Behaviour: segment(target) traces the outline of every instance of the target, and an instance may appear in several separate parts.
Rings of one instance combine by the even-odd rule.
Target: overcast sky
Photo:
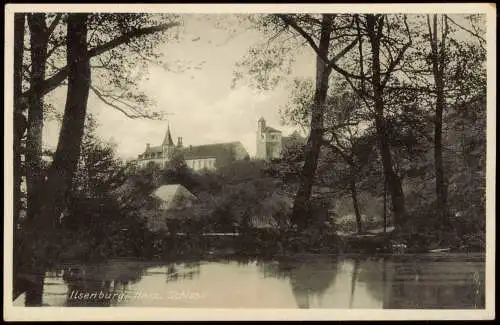
[[[186,15],[181,33],[181,39],[177,42],[168,41],[160,48],[166,62],[174,62],[179,59],[192,66],[202,65],[200,69],[178,73],[170,72],[154,64],[150,64],[148,76],[140,84],[142,90],[157,103],[159,109],[170,114],[167,121],[159,121],[130,119],[118,111],[99,101],[92,92],[90,95],[88,109],[96,118],[99,124],[98,133],[105,140],[111,140],[116,143],[119,156],[123,158],[134,158],[145,149],[147,142],[153,146],[161,144],[169,122],[174,141],[182,136],[184,145],[194,145],[234,141],[241,141],[251,156],[255,154],[257,121],[260,116],[264,117],[269,125],[282,130],[285,136],[294,130],[281,125],[279,111],[289,98],[290,88],[284,84],[277,89],[267,92],[261,92],[244,85],[231,89],[231,83],[236,62],[242,59],[250,47],[265,40],[265,36],[256,30],[246,28],[235,23],[234,19],[228,17],[232,31],[215,27],[213,20],[208,20],[199,15]],[[310,77],[314,76],[314,57],[311,50],[299,57],[293,72],[293,76]],[[53,121],[46,124],[44,131],[45,146],[56,147],[59,128],[58,123]],[[63,110],[66,89],[60,88],[51,97],[58,109]]]

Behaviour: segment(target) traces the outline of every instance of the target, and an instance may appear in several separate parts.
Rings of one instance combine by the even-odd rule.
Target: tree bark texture
[[[27,193],[27,203],[28,201],[27,214],[28,220],[32,220],[39,213],[40,207],[40,188],[43,182],[42,167],[42,147],[43,115],[43,86],[45,78],[45,68],[47,56],[48,40],[48,30],[46,24],[44,13],[28,14],[28,23],[30,31],[31,63],[30,87],[31,91],[28,98],[29,105],[28,112],[28,129],[26,145],[26,171]]]
[[[14,127],[13,142],[13,227],[12,232],[15,244],[14,249],[13,274],[13,292],[14,298],[20,290],[17,276],[19,259],[16,258],[18,250],[16,243],[19,241],[17,227],[19,223],[20,212],[22,207],[21,202],[22,165],[21,156],[21,141],[27,127],[27,122],[23,113],[25,102],[21,100],[22,94],[23,59],[24,51],[24,39],[25,17],[25,13],[16,13],[14,16],[14,69],[13,84],[14,88],[13,109],[13,123]]]
[[[319,52],[316,57],[316,88],[314,96],[314,102],[311,111],[311,117],[310,134],[306,145],[304,157],[305,161],[301,171],[299,187],[295,197],[292,215],[292,221],[299,229],[303,229],[307,227],[311,218],[311,196],[313,184],[323,137],[323,125],[325,105],[328,88],[328,81],[331,70],[328,65],[322,58],[328,57],[328,52],[330,41],[330,37],[332,30],[332,18],[329,14],[324,14],[322,20],[322,26],[319,47]]]
[[[443,115],[446,103],[444,90],[445,86],[444,74],[445,64],[445,44],[447,32],[446,18],[443,17],[443,31],[440,43],[438,41],[438,26],[437,22],[438,18],[434,13],[431,27],[429,15],[427,18],[429,33],[429,39],[431,47],[431,57],[432,71],[435,85],[436,95],[436,100],[434,126],[434,149],[435,171],[437,206],[438,211],[441,222],[446,222],[447,214],[447,189],[443,163],[443,149],[442,145],[443,123]]]
[[[57,148],[52,165],[49,170],[48,177],[44,193],[44,203],[42,217],[45,225],[49,226],[55,223],[66,204],[66,200],[72,184],[73,177],[76,171],[79,158],[86,114],[91,75],[90,64],[87,47],[87,14],[78,14],[68,15],[67,40],[67,63],[69,67],[67,96],[64,115]]]
[[[406,220],[405,198],[402,188],[401,180],[395,172],[393,166],[393,161],[388,134],[388,130],[384,114],[384,110],[383,87],[381,79],[380,47],[384,21],[384,16],[371,15],[367,15],[366,25],[371,47],[372,57],[372,87],[374,99],[375,118],[377,135],[381,154],[385,179],[387,180],[388,189],[392,200],[392,206],[394,213],[394,223],[396,228],[399,229],[405,224]]]
[[[21,142],[27,126],[27,122],[23,112],[25,103],[22,99],[22,83],[23,67],[24,45],[25,14],[21,13],[16,13],[14,16],[14,75],[13,84],[14,88],[13,109],[13,123],[15,132],[13,136],[13,152],[14,156],[13,163],[13,180],[14,219],[14,234],[19,219],[19,215],[21,208],[21,180],[22,172],[21,149]]]

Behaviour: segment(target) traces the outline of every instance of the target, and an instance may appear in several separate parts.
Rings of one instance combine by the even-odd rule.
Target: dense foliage
[[[361,232],[375,228],[396,226],[394,239],[415,250],[425,250],[440,247],[463,250],[484,250],[485,198],[486,66],[484,16],[478,15],[290,14],[277,14],[254,17],[256,25],[269,35],[269,41],[253,49],[238,67],[235,79],[266,88],[282,82],[293,89],[289,103],[281,110],[283,122],[310,130],[309,144],[292,152],[285,151],[284,159],[279,163],[278,174],[295,181],[295,194],[302,195],[301,187],[310,186],[300,175],[309,175],[314,168],[313,195],[315,188],[332,193],[331,200],[342,220],[348,215],[353,217],[342,226],[346,230]],[[290,78],[290,63],[305,50],[310,50],[328,66],[316,65],[316,80]],[[268,54],[285,49],[287,57],[274,58]],[[318,147],[316,136],[320,123],[322,142]],[[318,94],[326,91],[328,96],[318,103]],[[322,47],[324,39],[329,39],[327,53]],[[326,86],[318,81],[326,74],[328,78]],[[287,51],[290,46],[298,47],[296,51]]]

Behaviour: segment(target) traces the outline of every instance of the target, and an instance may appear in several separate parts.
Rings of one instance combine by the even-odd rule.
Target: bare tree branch
[[[396,66],[399,64],[408,48],[412,45],[412,41],[411,34],[407,21],[407,17],[408,16],[404,15],[403,18],[404,23],[408,37],[408,41],[399,52],[398,55],[395,60],[390,62],[388,69],[387,69],[385,77],[382,82],[382,87],[386,87],[385,86],[389,80],[390,77]]]
[[[52,55],[55,51],[63,46],[65,46],[65,43],[61,43],[57,44],[54,44],[50,50],[49,50],[47,54],[47,58],[51,57]]]
[[[297,31],[307,42],[321,59],[326,63],[328,62],[328,58],[324,57],[322,57],[318,46],[310,35],[303,29],[299,26],[295,20],[284,14],[276,14],[276,16],[283,20],[283,22]]]
[[[48,29],[47,36],[47,37],[51,38],[50,37],[57,26],[62,17],[62,14],[60,13],[58,13],[52,22]]]
[[[480,42],[485,43],[486,43],[486,40],[482,36],[477,33],[470,30],[454,21],[454,20],[447,15],[445,15],[446,19],[448,20],[461,29],[469,33],[478,39]]]
[[[287,15],[281,14],[276,14],[276,16],[282,19],[286,24],[290,26],[298,32],[312,48],[321,60],[323,60],[329,69],[331,68],[345,76],[348,76],[349,78],[358,79],[358,80],[363,78],[363,76],[359,76],[352,74],[338,66],[336,63],[339,59],[353,48],[357,43],[357,39],[352,42],[331,60],[320,53],[319,48],[314,40],[304,29],[299,26],[295,20],[291,18]]]
[[[143,118],[153,118],[153,116],[150,116],[146,114],[140,113],[137,112],[139,111],[128,104],[127,106],[132,107],[137,114],[138,115],[133,115],[126,111],[121,107],[115,104],[106,98],[110,96],[102,94],[102,92],[94,86],[90,85],[90,89],[94,92],[99,99],[107,105],[121,112],[128,117],[132,119]],[[114,101],[117,98],[113,98]],[[120,102],[124,104],[126,103]]]
[[[157,32],[164,31],[174,27],[179,26],[179,22],[171,22],[173,23],[159,24],[161,25],[147,27],[135,30],[131,32],[116,38],[106,43],[89,50],[87,59],[94,57],[128,42],[135,38],[148,35],[153,34]],[[59,86],[61,82],[67,78],[69,67],[65,66],[64,68],[60,70],[57,74],[45,80],[42,88],[43,90],[43,94],[46,94]],[[23,93],[23,96],[29,96],[30,90],[28,90]]]
[[[352,42],[336,55],[332,58],[329,64],[329,66],[336,62],[352,49],[352,48],[357,44],[358,40],[357,38],[352,41]]]
[[[358,43],[359,58],[360,68],[360,76],[362,76],[361,83],[361,91],[364,92],[366,91],[365,82],[364,74],[365,76],[364,69],[364,65],[363,48],[361,30],[359,22],[359,17],[357,14],[355,17],[357,31]]]
[[[442,30],[442,34],[440,47],[439,66],[439,70],[440,74],[444,74],[445,63],[446,49],[446,40],[449,32],[449,28],[448,21],[446,18],[446,15],[443,15],[442,20],[442,27],[441,25]]]

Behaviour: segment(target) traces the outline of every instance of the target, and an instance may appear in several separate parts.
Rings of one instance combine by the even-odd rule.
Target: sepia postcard
[[[7,4],[5,8],[4,197],[4,321],[120,320],[494,320],[495,291],[496,5],[487,3],[429,4]]]

